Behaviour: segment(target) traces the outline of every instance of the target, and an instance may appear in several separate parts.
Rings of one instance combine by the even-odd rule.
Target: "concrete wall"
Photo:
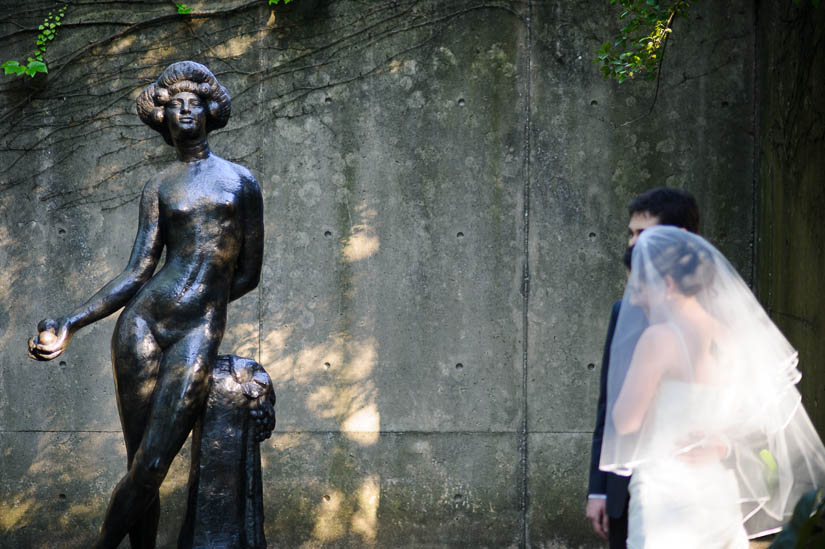
[[[269,370],[278,393],[278,427],[263,447],[268,540],[278,547],[598,547],[583,517],[589,447],[597,396],[601,348],[611,305],[622,293],[626,206],[634,195],[653,186],[668,184],[695,192],[703,210],[703,228],[750,281],[753,268],[754,202],[754,12],[722,3],[679,25],[670,45],[658,99],[651,84],[616,85],[602,80],[590,58],[615,27],[615,11],[602,0],[577,2],[434,0],[375,3],[304,0],[271,11],[260,2],[189,2],[194,11],[224,9],[222,16],[184,21],[167,2],[73,6],[48,58],[61,59],[44,81],[2,80],[0,147],[0,431],[0,546],[79,547],[91,541],[125,461],[110,371],[108,345],[114,317],[78,333],[67,353],[53,364],[27,360],[24,345],[39,319],[75,308],[126,265],[136,225],[137,199],[145,181],[174,158],[173,151],[135,116],[134,98],[169,62],[190,58],[209,65],[234,97],[230,126],[209,138],[216,153],[252,168],[263,188],[266,212],[266,257],[261,288],[232,305],[224,351],[256,357]],[[182,512],[188,458],[183,453],[164,484],[160,547],[173,547]],[[24,57],[34,38],[8,21],[36,27],[49,1],[24,12],[0,6],[0,31],[9,50]],[[119,23],[152,19],[136,30]],[[111,35],[98,46],[73,57],[73,53]]]
[[[758,295],[776,323],[799,351],[803,378],[799,385],[806,407],[821,435],[825,437],[825,338],[825,293],[821,273],[825,271],[825,226],[822,220],[825,209],[825,190],[823,186],[825,129],[825,106],[821,103],[825,84],[825,65],[821,56],[825,43],[825,6],[815,8],[807,3],[799,7],[773,2],[759,2],[758,32],[759,154],[758,267]]]

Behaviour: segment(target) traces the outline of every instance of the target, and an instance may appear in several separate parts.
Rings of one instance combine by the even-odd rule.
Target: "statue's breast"
[[[161,189],[160,198],[160,205],[162,213],[167,222],[174,224],[195,221],[200,223],[223,222],[233,219],[237,211],[238,191],[239,184],[234,186],[232,182],[219,180],[208,182],[178,182],[170,184]]]

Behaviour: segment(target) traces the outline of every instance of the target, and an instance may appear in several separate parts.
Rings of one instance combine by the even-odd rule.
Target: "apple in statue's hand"
[[[57,337],[55,332],[51,328],[46,330],[42,331],[38,334],[37,339],[37,343],[47,345],[51,344],[57,341]]]

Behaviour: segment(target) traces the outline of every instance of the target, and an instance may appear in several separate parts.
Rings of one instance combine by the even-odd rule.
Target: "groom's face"
[[[628,226],[628,247],[633,246],[641,234],[644,230],[659,224],[659,218],[646,211],[640,211],[632,214]]]

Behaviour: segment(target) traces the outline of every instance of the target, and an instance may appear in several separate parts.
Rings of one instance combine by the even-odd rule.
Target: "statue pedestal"
[[[269,377],[261,365],[251,359],[228,355],[220,355],[213,373],[211,390],[202,417],[193,430],[193,442],[187,508],[178,543],[178,548],[265,548],[261,466],[259,443],[270,435],[275,422],[274,413],[275,397]]]

